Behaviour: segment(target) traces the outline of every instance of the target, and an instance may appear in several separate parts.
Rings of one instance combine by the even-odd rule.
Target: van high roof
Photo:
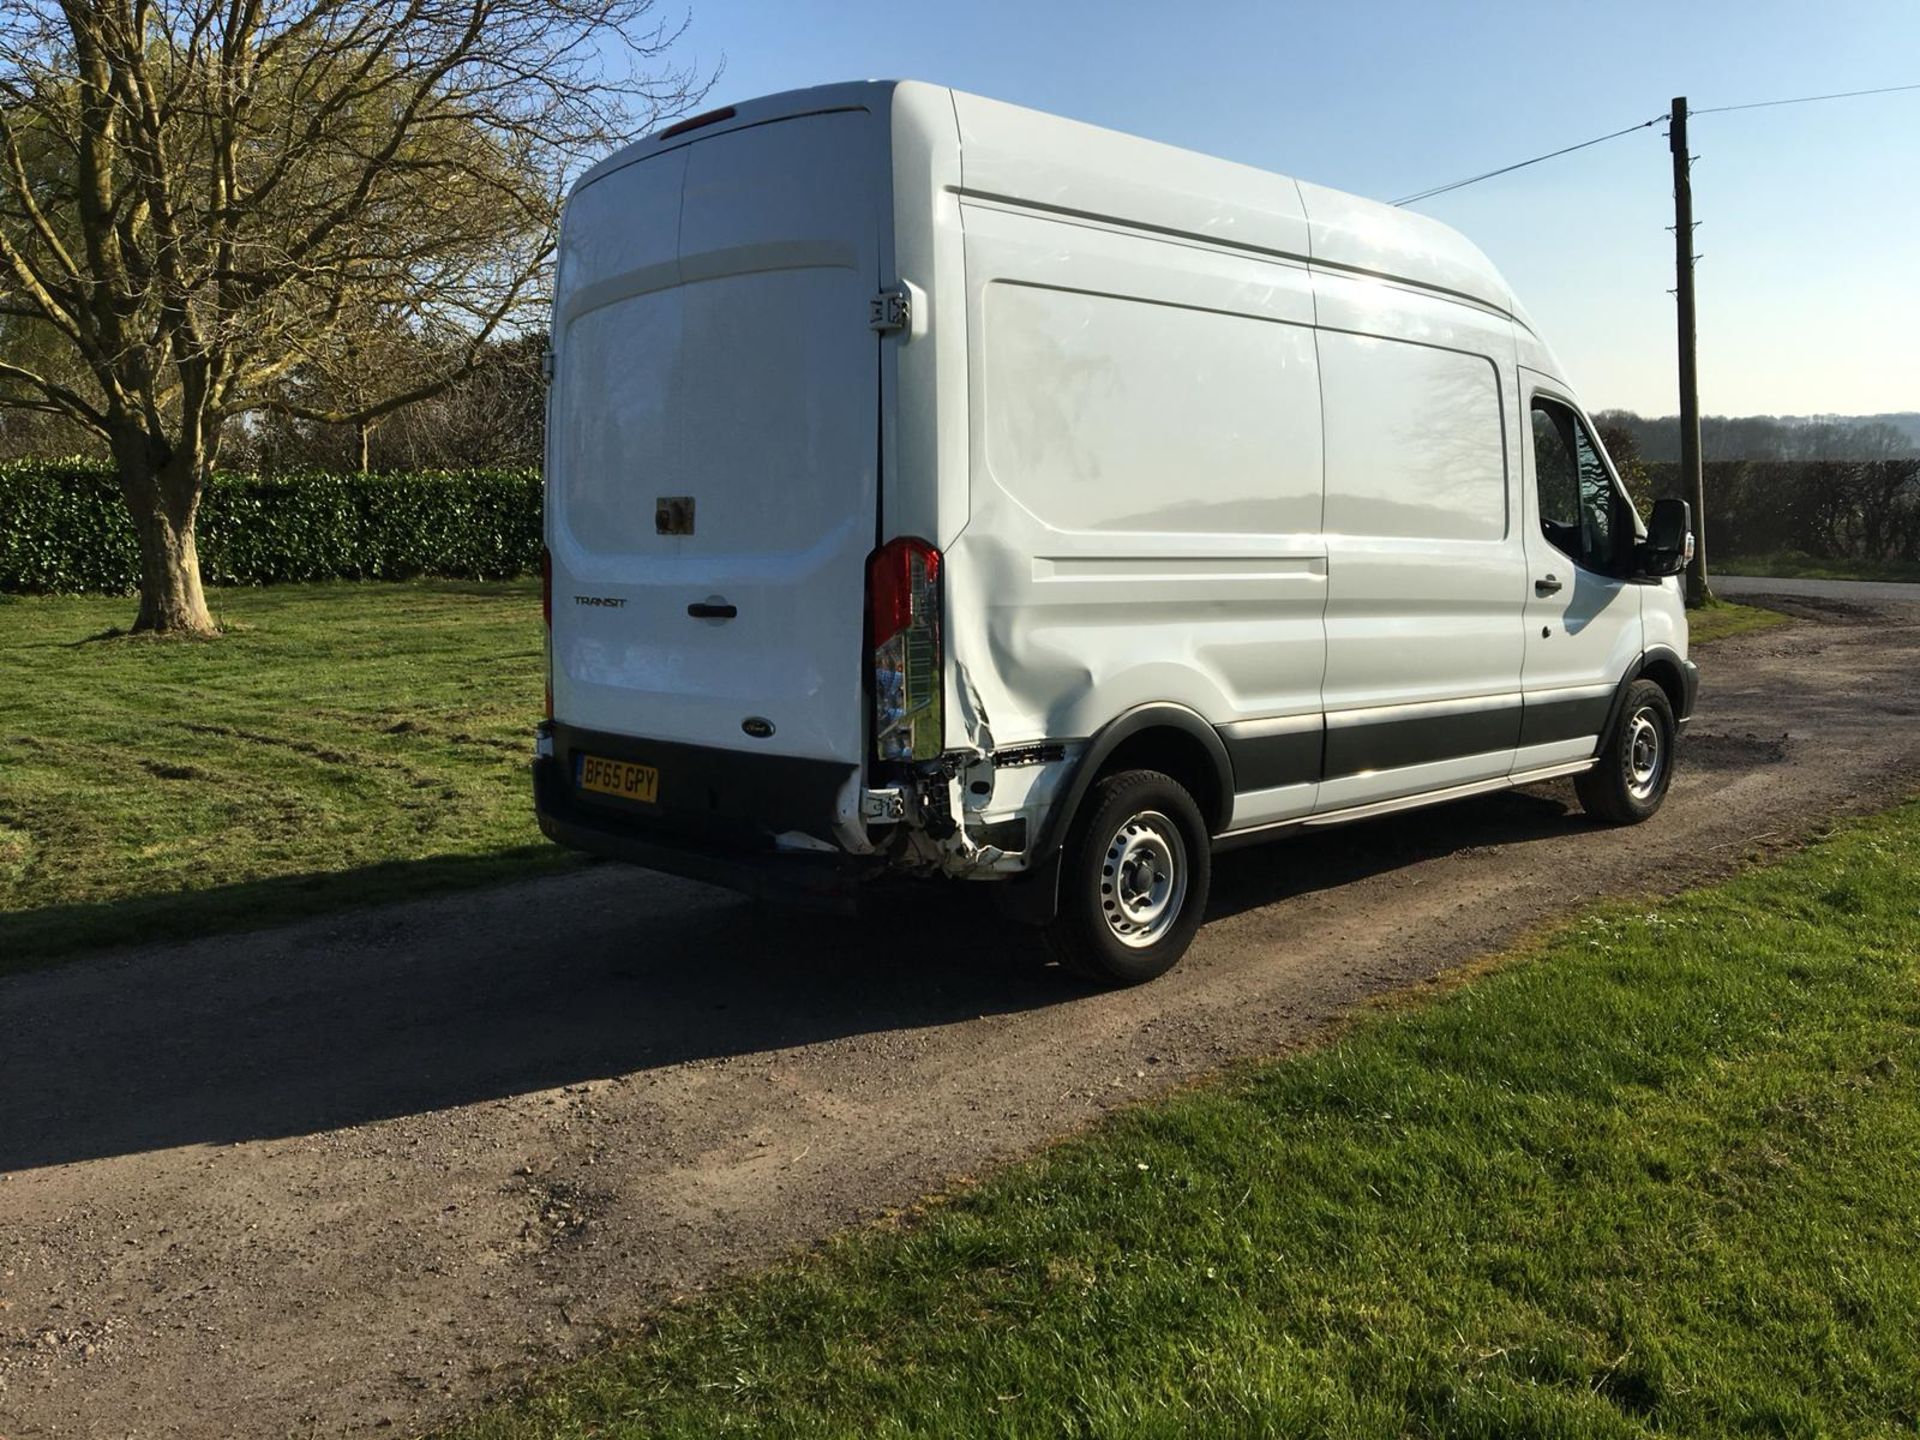
[[[847,109],[909,111],[922,127],[953,135],[959,149],[963,194],[976,201],[1011,195],[1089,224],[1112,223],[1164,232],[1169,238],[1271,255],[1442,292],[1512,317],[1532,332],[1534,327],[1502,275],[1475,244],[1443,222],[1381,202],[1162,143],[918,81],[870,80],[799,89],[750,100],[670,125],[598,162],[576,182],[575,190],[625,166],[681,144],[782,118]]]

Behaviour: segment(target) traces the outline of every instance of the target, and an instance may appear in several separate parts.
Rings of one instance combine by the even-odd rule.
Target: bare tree
[[[353,448],[346,461],[363,474],[370,469],[372,435],[390,415],[406,413],[405,409],[384,409],[383,402],[396,395],[416,396],[415,404],[451,373],[461,373],[473,364],[480,348],[468,337],[457,334],[436,345],[422,337],[406,315],[363,302],[342,313],[339,323],[305,349],[301,362],[288,371],[276,388],[275,407],[290,418],[331,420],[353,433]]]
[[[211,634],[193,534],[198,501],[230,419],[266,408],[333,424],[364,426],[446,387],[497,334],[512,334],[543,293],[565,176],[581,162],[697,101],[707,84],[668,57],[685,24],[655,21],[652,0],[7,0],[0,8],[0,315],[50,326],[77,367],[0,362],[0,404],[69,417],[103,437],[139,538],[143,572],[136,630]],[[351,323],[371,313],[434,340],[435,367],[361,378],[343,409],[306,406],[289,376],[351,365]]]
[[[0,399],[0,460],[78,456],[105,459],[105,450],[99,433],[54,407],[28,406],[9,407]],[[25,368],[54,382],[71,387],[87,385],[85,368],[79,356],[58,332],[41,321],[26,316],[0,313],[0,371],[10,364],[15,369]],[[0,396],[6,392],[7,382],[0,378]]]
[[[547,339],[544,328],[490,340],[471,367],[443,390],[367,425],[329,425],[270,410],[234,427],[223,444],[224,468],[267,472],[316,469],[400,470],[539,467],[542,459],[546,392],[542,362]],[[444,357],[421,352],[417,338],[388,335],[373,367],[390,379],[406,366],[421,374],[445,362]],[[335,392],[328,374],[303,370],[288,378],[309,411],[346,410],[352,395]],[[0,458],[4,458],[4,434],[0,434]]]
[[[542,357],[548,340],[544,329],[495,343],[467,376],[438,395],[396,414],[381,431],[375,453],[382,468],[464,468],[476,465],[538,467],[542,460],[546,390],[542,375]]]

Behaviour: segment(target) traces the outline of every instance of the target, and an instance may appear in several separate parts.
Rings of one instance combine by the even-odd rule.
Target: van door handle
[[[687,614],[691,617],[701,619],[731,619],[737,617],[737,607],[730,603],[709,602],[694,602],[687,606]]]
[[[1550,595],[1558,592],[1563,588],[1563,584],[1554,575],[1550,574],[1535,581],[1534,587],[1537,595],[1542,596]]]

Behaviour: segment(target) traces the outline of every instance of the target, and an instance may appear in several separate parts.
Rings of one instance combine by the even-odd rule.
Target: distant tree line
[[[1879,564],[1920,563],[1920,446],[1908,441],[1893,421],[1920,416],[1826,421],[1783,421],[1770,417],[1703,421],[1703,472],[1709,557],[1801,556],[1816,560],[1855,560]],[[1608,411],[1594,415],[1600,438],[1643,516],[1660,497],[1686,498],[1676,459],[1646,454],[1640,441],[1649,425],[1678,437],[1672,421],[1647,421],[1630,412]],[[1746,447],[1761,453],[1723,459],[1706,443],[1709,423],[1722,447],[1740,448],[1731,437],[1747,434]]]
[[[1706,416],[1701,419],[1701,453],[1705,461],[1868,461],[1920,457],[1920,411],[1870,416],[1783,417],[1779,416]],[[1598,411],[1593,418],[1606,436],[1628,436],[1635,454],[1649,462],[1677,462],[1679,458],[1679,422],[1676,416],[1644,417],[1629,410]]]

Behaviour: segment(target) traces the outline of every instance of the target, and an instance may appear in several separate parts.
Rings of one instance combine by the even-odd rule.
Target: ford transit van
[[[1062,964],[1105,984],[1143,981],[1176,962],[1203,920],[1214,850],[1564,775],[1599,820],[1636,823],[1661,806],[1697,687],[1677,573],[1692,546],[1685,505],[1662,501],[1643,525],[1566,377],[1507,285],[1475,246],[1434,220],[1318,186],[926,84],[860,83],[783,94],[681,121],[586,172],[565,209],[553,313],[545,523],[550,715],[538,732],[534,780],[541,827],[558,843],[763,895],[842,909],[885,874],[972,885],[1042,931]]]

